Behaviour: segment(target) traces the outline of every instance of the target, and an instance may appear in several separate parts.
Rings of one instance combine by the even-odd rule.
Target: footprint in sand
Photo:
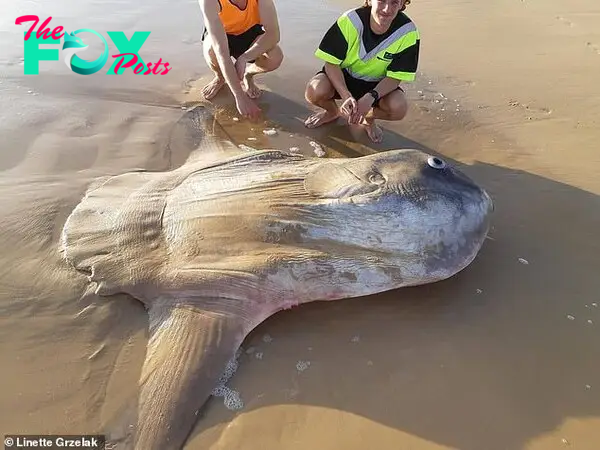
[[[556,16],[556,19],[565,25],[570,27],[574,27],[574,23],[565,18],[560,16]]]
[[[533,107],[527,104],[523,104],[518,101],[514,100],[509,100],[508,105],[514,108],[521,108],[526,112],[528,120],[538,119],[542,119],[552,114],[552,109],[547,107]]]
[[[600,46],[597,45],[590,42],[587,42],[586,45],[589,49],[595,52],[595,53],[600,55]]]
[[[569,27],[574,27],[575,25],[576,24],[567,19],[561,16],[556,16],[556,19],[560,22]],[[597,54],[600,54],[600,46],[591,42],[586,42],[586,47],[593,51]]]

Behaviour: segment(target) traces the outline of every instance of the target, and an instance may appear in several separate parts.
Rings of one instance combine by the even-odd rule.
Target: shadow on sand
[[[391,148],[410,147],[426,150],[424,146],[403,137],[397,134],[384,131],[384,138],[383,142],[376,144],[370,141],[362,129],[357,126],[350,128],[342,118],[316,129],[309,129],[304,126],[304,121],[311,111],[303,105],[271,91],[264,91],[259,102],[265,122],[261,121],[254,123],[248,121],[242,122],[232,122],[231,118],[238,115],[230,92],[223,90],[213,101],[216,107],[215,115],[218,121],[223,125],[234,140],[239,140],[238,144],[247,144],[259,148],[256,143],[244,142],[244,135],[257,128],[262,128],[266,125],[275,127],[283,134],[290,133],[316,141],[339,156],[346,157],[357,157]],[[266,146],[277,144],[277,139],[265,139],[258,139]],[[191,102],[187,105],[192,107],[197,103]]]
[[[450,160],[489,191],[496,204],[490,236],[476,260],[460,274],[444,282],[332,303],[314,303],[279,313],[259,326],[247,339],[243,348],[256,350],[252,353],[243,353],[231,387],[239,391],[246,404],[243,413],[274,405],[303,404],[348,412],[443,445],[464,450],[498,450],[523,448],[533,439],[560,426],[570,418],[600,416],[600,396],[590,385],[600,378],[600,365],[597,353],[600,319],[597,273],[599,246],[596,232],[600,229],[600,196],[529,173],[481,163],[468,166]],[[357,146],[342,123],[307,131],[301,122],[310,110],[269,91],[260,102],[267,116],[280,130],[303,134],[348,157],[399,147],[417,148],[436,154],[430,149],[386,129],[384,143],[371,147],[364,137]],[[218,424],[233,420],[237,414],[224,408],[221,399],[212,398],[190,437],[190,449],[198,434]],[[309,369],[301,373],[295,368],[298,360],[311,360]],[[275,340],[266,344],[260,337],[267,332]],[[260,351],[264,356],[259,361],[254,353]]]

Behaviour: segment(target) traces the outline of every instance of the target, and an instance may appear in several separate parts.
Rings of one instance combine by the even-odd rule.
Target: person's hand
[[[242,54],[236,59],[235,63],[235,67],[237,74],[239,80],[242,81],[244,77],[246,68],[246,66],[248,62],[247,58]]]
[[[340,111],[344,117],[345,116],[349,123],[353,123],[355,113],[357,109],[357,101],[351,95],[344,100],[340,106]]]
[[[366,94],[358,100],[357,104],[356,113],[356,117],[357,121],[354,123],[359,123],[363,121],[365,116],[369,111],[372,107],[374,102],[374,98],[370,94]]]
[[[237,109],[241,116],[245,118],[249,118],[252,120],[257,120],[262,110],[258,106],[246,93],[242,92],[242,93],[235,97]]]

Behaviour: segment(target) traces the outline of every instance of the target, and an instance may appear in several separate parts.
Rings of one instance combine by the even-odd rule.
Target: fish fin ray
[[[177,301],[153,304],[148,311],[150,320],[148,349],[141,373],[136,423],[132,430],[135,450],[165,450],[182,448],[197,419],[196,413],[208,400],[230,361],[234,358],[246,335],[244,318],[202,309],[198,303]]]

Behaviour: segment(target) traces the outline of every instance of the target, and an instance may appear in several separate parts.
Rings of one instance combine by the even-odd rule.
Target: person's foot
[[[339,112],[332,112],[327,110],[323,110],[315,113],[311,115],[306,119],[304,123],[307,128],[316,128],[327,123],[331,122],[335,120],[339,117]]]
[[[222,77],[216,76],[213,80],[203,87],[201,91],[205,99],[209,100],[213,98],[220,90],[225,84],[225,80]]]
[[[249,97],[253,99],[257,99],[261,94],[261,89],[256,85],[254,81],[253,76],[245,75],[244,77],[244,81],[243,86],[244,90],[248,96]]]
[[[383,130],[376,124],[374,120],[364,120],[361,125],[364,127],[367,134],[370,140],[375,143],[380,143],[383,139]]]

